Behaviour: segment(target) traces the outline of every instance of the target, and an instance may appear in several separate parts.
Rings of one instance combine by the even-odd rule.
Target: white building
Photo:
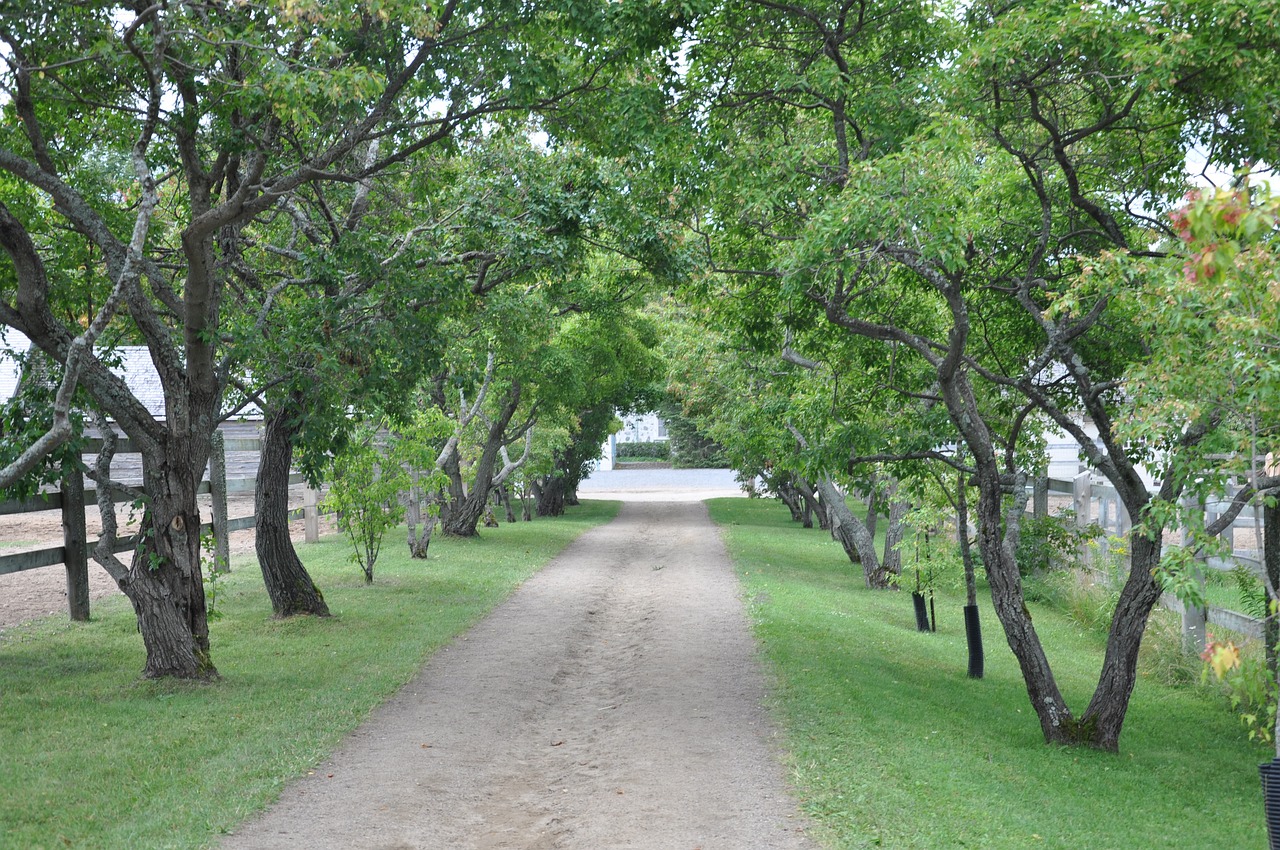
[[[669,440],[666,424],[655,412],[620,416],[624,426],[618,432],[610,436],[602,448],[601,458],[598,464],[599,469],[607,471],[613,469],[616,455],[616,447],[618,443],[660,442]]]

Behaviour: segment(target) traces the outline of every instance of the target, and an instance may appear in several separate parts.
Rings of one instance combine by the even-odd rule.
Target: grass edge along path
[[[1261,850],[1267,846],[1257,765],[1271,757],[1268,748],[1247,742],[1243,728],[1218,696],[1191,685],[1169,686],[1145,674],[1136,688],[1118,755],[1045,745],[1013,657],[987,599],[980,601],[986,660],[986,679],[967,679],[961,591],[938,595],[938,633],[917,633],[908,594],[865,590],[860,572],[824,531],[802,529],[776,501],[720,499],[708,503],[741,577],[753,625],[772,678],[773,712],[783,729],[792,781],[824,844],[834,848],[996,848]],[[1103,640],[1054,611],[1030,606],[1060,682],[1073,707],[1086,704],[1101,664]]]
[[[580,534],[615,517],[620,502],[586,501],[562,517],[485,529],[478,540],[436,539],[425,562],[409,559],[401,529],[388,535],[370,587],[365,585],[344,538],[334,537],[298,549],[336,616],[273,620],[256,561],[248,557],[235,563],[231,574],[217,581],[217,607],[223,615],[211,624],[213,655],[223,680],[205,685],[140,680],[145,654],[126,600],[117,597],[97,603],[93,622],[83,625],[52,617],[7,631],[0,645],[0,848],[189,848],[206,846],[275,799],[287,781],[314,767],[377,706],[412,678],[429,656],[486,614]]]

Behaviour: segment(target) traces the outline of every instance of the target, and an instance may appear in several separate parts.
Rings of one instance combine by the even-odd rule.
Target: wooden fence
[[[1051,494],[1069,497],[1077,526],[1082,529],[1095,522],[1108,535],[1125,536],[1133,524],[1115,489],[1086,470],[1071,480],[1040,478],[1032,484],[1031,512],[1038,516],[1047,516]],[[1220,607],[1208,606],[1204,609],[1189,608],[1170,594],[1165,594],[1161,601],[1164,606],[1182,614],[1184,638],[1190,647],[1204,648],[1206,626],[1216,625],[1253,637],[1263,637],[1262,620]],[[1260,558],[1234,551],[1230,558],[1200,557],[1202,586],[1205,570],[1229,571],[1241,564],[1259,576],[1263,568]],[[1224,534],[1233,534],[1237,528],[1253,529],[1260,518],[1254,505],[1240,513]],[[1088,546],[1082,554],[1087,568],[1100,568],[1098,554],[1109,554],[1109,543],[1103,538],[1095,549]],[[1231,494],[1203,505],[1206,522],[1216,520],[1226,508]]]
[[[62,511],[63,545],[0,556],[0,575],[63,564],[66,570],[68,606],[71,619],[83,621],[89,618],[88,560],[98,541],[89,541],[86,526],[85,506],[96,502],[97,491],[85,487],[83,476],[76,474],[63,479],[59,490],[43,493],[26,500],[0,501],[0,516],[56,510]],[[213,521],[202,524],[202,532],[212,531],[214,541],[213,560],[215,571],[229,569],[229,533],[256,527],[256,515],[232,518],[228,516],[228,495],[255,492],[256,477],[227,478],[226,451],[260,453],[262,443],[257,439],[225,439],[221,433],[215,433],[207,479],[200,484],[198,493],[211,495]],[[304,492],[304,506],[290,512],[290,520],[303,519],[306,542],[315,542],[319,536],[319,493],[308,487]],[[116,553],[133,550],[137,543],[137,536],[118,537],[114,549]],[[126,439],[118,442],[117,455],[136,454],[136,450]],[[90,441],[86,454],[101,449],[101,441]],[[304,483],[303,475],[291,474],[289,484]]]

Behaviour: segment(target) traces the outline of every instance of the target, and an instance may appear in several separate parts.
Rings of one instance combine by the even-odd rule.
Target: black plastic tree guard
[[[984,678],[984,657],[978,608],[978,605],[965,605],[963,609],[968,650],[968,677],[976,679]]]
[[[1267,763],[1259,765],[1264,801],[1264,805],[1270,850],[1280,850],[1280,756]]]
[[[930,631],[930,625],[925,597],[922,593],[916,592],[911,592],[917,627],[918,631],[925,632]]]

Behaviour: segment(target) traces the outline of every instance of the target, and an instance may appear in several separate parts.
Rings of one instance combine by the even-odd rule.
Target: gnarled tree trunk
[[[544,478],[535,489],[536,497],[536,514],[540,517],[551,517],[564,515],[566,507],[566,482],[562,476],[552,475]]]
[[[883,569],[876,551],[873,538],[868,534],[865,525],[850,511],[843,494],[830,478],[824,478],[818,482],[818,491],[822,494],[823,502],[831,516],[832,533],[842,545],[851,561],[862,564],[866,585],[871,588],[882,589],[890,587],[887,574]]]
[[[505,444],[506,429],[518,408],[521,397],[521,387],[517,382],[508,390],[505,402],[495,419],[490,422],[486,434],[486,440],[479,457],[472,468],[473,478],[469,492],[459,500],[456,490],[451,491],[454,499],[446,518],[442,517],[441,527],[446,534],[463,537],[471,537],[477,535],[477,527],[484,514],[494,477],[496,463]],[[460,484],[461,478],[460,472],[456,479]]]
[[[200,518],[195,494],[208,454],[207,448],[197,456],[191,438],[170,433],[164,441],[143,448],[143,478],[148,500],[141,527],[141,540],[127,572],[117,580],[120,588],[132,604],[146,651],[144,674],[147,678],[170,677],[203,680],[217,678],[217,671],[211,660],[207,611],[200,558]]]

